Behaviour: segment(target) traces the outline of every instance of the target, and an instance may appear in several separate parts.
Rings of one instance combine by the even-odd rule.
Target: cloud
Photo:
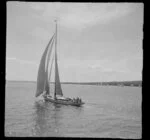
[[[77,5],[73,6],[73,10],[72,8],[69,8],[69,12],[64,14],[63,13],[61,18],[60,16],[60,21],[63,25],[68,27],[83,28],[97,24],[103,24],[108,22],[112,20],[121,16],[122,16],[126,15],[129,11],[129,7],[128,5],[108,4],[97,4],[99,5],[87,4],[88,5],[82,4],[84,5]],[[112,10],[109,10],[110,5]]]
[[[22,64],[28,64],[37,65],[35,66],[39,65],[35,62],[33,61],[24,60],[18,59],[14,57],[7,57],[6,60],[9,61],[14,61],[18,62]]]
[[[50,38],[50,37],[53,35],[49,33],[46,29],[40,27],[37,27],[33,28],[33,29],[30,33],[32,36],[37,37],[35,38],[42,40],[40,39],[45,40],[46,40]]]
[[[126,60],[122,59],[123,60],[115,61],[115,62],[111,60],[103,59],[105,60],[93,61],[92,63],[92,61],[88,64],[88,68],[93,70],[96,71],[104,72],[109,73],[115,73],[113,72],[118,73],[128,73],[130,72],[128,67],[128,63],[127,65]]]
[[[97,65],[90,65],[87,67],[94,69],[105,69],[101,66],[96,64]]]
[[[45,8],[44,4],[40,3],[30,3],[30,7],[35,10],[44,10],[44,6]]]
[[[104,24],[109,22],[113,20],[126,15],[131,12],[132,8],[133,10],[133,5],[132,3],[128,4],[130,3],[45,3],[45,5],[42,4],[40,7],[40,2],[38,6],[38,4],[32,5],[32,9],[34,6],[34,10],[38,10],[36,11],[43,9],[42,7],[44,7],[44,9],[42,12],[42,16],[40,15],[46,22],[51,21],[55,19],[56,17],[58,20],[60,25],[69,28],[82,29],[87,27],[92,26],[96,24]]]
[[[78,70],[78,69],[82,71],[83,70],[85,70],[89,72],[90,73],[100,72],[109,73],[126,73],[130,72],[128,68],[128,65],[127,65],[125,60],[124,59],[116,62],[111,61],[113,60],[109,60],[103,59],[105,60],[82,60],[84,61],[78,60],[71,60],[61,61],[59,65],[61,67],[59,68],[65,69],[69,69],[69,68],[73,69]]]
[[[6,60],[16,60],[18,59],[11,57],[13,58],[7,57]]]
[[[119,72],[124,73],[129,72],[127,70],[123,70],[118,68],[112,67],[114,68],[106,67],[99,65],[95,64],[97,65],[91,64],[93,65],[89,65],[88,67],[94,70],[100,70],[102,72],[118,72],[121,73]]]

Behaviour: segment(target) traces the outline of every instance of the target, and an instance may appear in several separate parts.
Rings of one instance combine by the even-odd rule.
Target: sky
[[[6,80],[36,81],[37,77],[38,69],[41,57],[50,39],[55,31],[55,24],[54,20],[57,19],[58,24],[57,43],[58,60],[60,79],[63,82],[91,82],[114,81],[121,81],[142,80],[143,56],[142,42],[143,40],[143,11],[144,7],[143,3],[70,3],[50,2],[52,3],[44,2],[11,2],[7,2],[7,18],[6,41]]]

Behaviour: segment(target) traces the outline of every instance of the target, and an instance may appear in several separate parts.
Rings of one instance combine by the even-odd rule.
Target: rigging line
[[[56,51],[57,45],[57,20],[55,20],[56,24],[55,37],[55,84],[54,97],[56,100],[56,67],[57,55],[56,53],[57,49]]]

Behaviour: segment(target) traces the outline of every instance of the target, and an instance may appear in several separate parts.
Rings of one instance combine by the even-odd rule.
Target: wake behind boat
[[[42,95],[45,101],[48,101],[57,104],[69,105],[76,106],[80,106],[84,104],[84,102],[79,98],[72,98],[74,99],[68,98],[63,96],[63,94],[60,81],[58,68],[57,57],[57,22],[56,25],[56,30],[54,34],[50,40],[42,56],[39,67],[37,81],[36,97]],[[54,60],[55,62],[55,74],[54,91],[54,96],[52,97],[50,93],[50,80],[52,72],[53,62]],[[51,62],[50,69],[49,67],[49,63]],[[54,52],[54,57],[52,54],[53,50]],[[55,41],[55,46],[54,44]]]

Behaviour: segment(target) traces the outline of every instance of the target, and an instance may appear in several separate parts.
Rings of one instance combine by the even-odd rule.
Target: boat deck
[[[67,100],[56,99],[56,100],[52,98],[50,98],[44,97],[45,101],[48,101],[53,103],[67,105],[77,106],[81,106],[85,103],[84,102],[78,103],[74,102],[71,100],[67,101]]]

